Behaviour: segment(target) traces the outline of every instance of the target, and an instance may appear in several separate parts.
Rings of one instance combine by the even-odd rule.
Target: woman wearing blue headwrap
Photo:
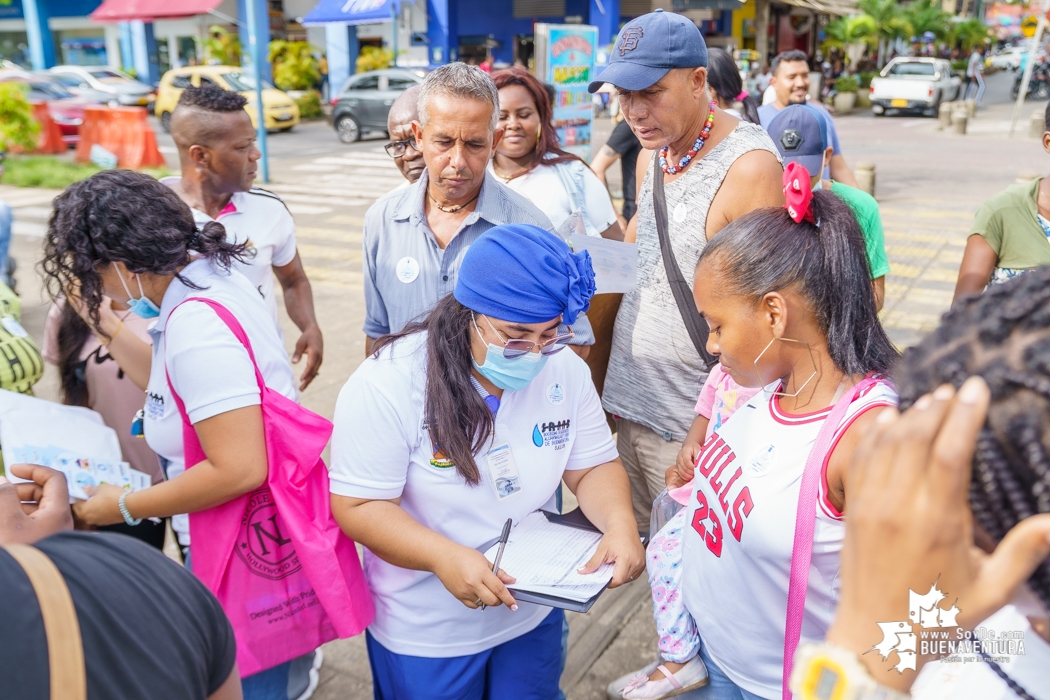
[[[377,698],[550,700],[558,694],[564,612],[516,600],[505,584],[513,583],[513,571],[496,573],[479,549],[498,538],[508,517],[517,525],[532,512],[551,503],[562,480],[578,499],[582,512],[605,534],[584,572],[595,571],[602,562],[614,563],[612,587],[634,579],[645,565],[633,514],[628,483],[586,364],[572,352],[561,352],[572,336],[558,331],[587,309],[596,286],[588,253],[574,254],[561,239],[535,226],[503,225],[482,234],[465,255],[453,295],[442,300],[425,320],[376,341],[375,351],[345,384],[336,406],[331,478],[333,512],[346,533],[365,546],[366,572],[376,605],[376,618],[366,638]]]

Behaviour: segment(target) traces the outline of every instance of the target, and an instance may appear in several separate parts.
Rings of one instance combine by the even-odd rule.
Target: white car
[[[135,79],[119,70],[109,66],[92,66],[60,65],[50,69],[50,72],[61,78],[62,85],[75,95],[82,93],[94,95],[105,93],[111,96],[110,103],[122,106],[148,106],[155,100],[155,92],[152,87]]]
[[[1023,54],[1027,52],[1027,47],[1023,46],[1008,46],[998,53],[989,57],[986,61],[986,66],[990,67],[994,67],[1001,70],[1018,70],[1020,66]]]
[[[869,87],[873,113],[878,117],[891,110],[924,112],[936,116],[941,101],[957,100],[962,94],[962,80],[954,71],[948,61],[941,59],[917,57],[899,57],[894,59],[884,68],[879,77],[873,78]]]

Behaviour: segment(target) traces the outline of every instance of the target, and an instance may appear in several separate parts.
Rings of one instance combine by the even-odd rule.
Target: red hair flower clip
[[[812,208],[813,193],[811,183],[811,175],[805,167],[796,162],[790,162],[784,170],[783,177],[783,189],[785,197],[785,208],[791,217],[797,224],[805,220],[815,224],[816,220]]]

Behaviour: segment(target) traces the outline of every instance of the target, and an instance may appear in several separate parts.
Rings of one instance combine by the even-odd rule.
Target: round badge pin
[[[553,405],[559,405],[563,403],[565,399],[564,389],[560,383],[552,383],[547,387],[547,391],[546,393],[548,401]]]
[[[680,223],[684,222],[688,214],[688,208],[686,204],[680,201],[675,207],[673,211],[673,217],[676,223]]]
[[[401,282],[407,284],[412,283],[418,277],[420,269],[419,264],[413,257],[404,257],[396,264],[396,275]]]

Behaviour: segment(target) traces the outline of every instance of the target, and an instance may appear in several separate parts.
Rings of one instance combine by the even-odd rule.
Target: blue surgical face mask
[[[503,355],[504,347],[488,343],[484,363],[480,365],[472,359],[473,366],[487,379],[501,389],[508,391],[518,391],[524,389],[542,370],[548,358],[544,354],[537,352],[530,352],[510,360]],[[484,339],[475,322],[475,329],[479,336]]]
[[[138,284],[140,296],[139,298],[132,298],[132,294],[125,282],[118,268],[114,266],[123,287],[129,298],[127,305],[131,312],[145,319],[151,319],[159,317],[160,311],[156,304],[145,296],[139,275],[135,274],[136,280]]]

